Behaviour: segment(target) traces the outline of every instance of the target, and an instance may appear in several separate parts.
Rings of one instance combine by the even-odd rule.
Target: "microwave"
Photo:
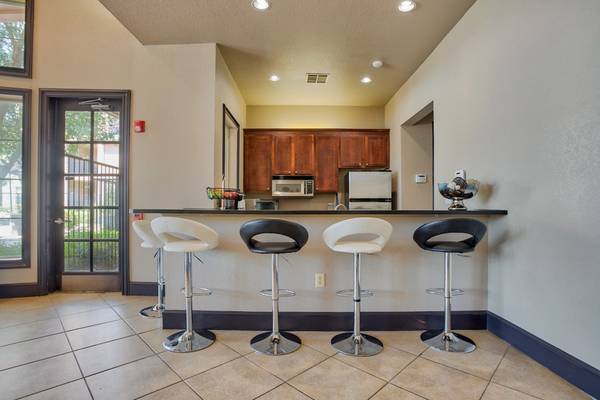
[[[314,177],[310,176],[272,176],[272,197],[314,197]]]

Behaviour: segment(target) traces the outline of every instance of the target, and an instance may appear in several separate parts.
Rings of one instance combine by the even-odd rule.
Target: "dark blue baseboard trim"
[[[410,330],[441,329],[443,325],[443,312],[362,312],[361,319],[363,328],[374,331],[397,330]],[[220,330],[270,330],[272,321],[270,312],[213,311],[194,311],[193,316],[194,327],[198,328]],[[353,314],[349,312],[280,312],[280,325],[282,330],[299,331],[342,331],[351,330],[353,322]],[[487,315],[486,311],[458,311],[453,314],[453,326],[457,329],[486,329]],[[185,312],[181,310],[166,310],[163,315],[163,329],[176,329],[185,327]]]
[[[145,296],[157,296],[158,292],[157,283],[155,282],[128,282],[128,290],[127,295]]]
[[[592,396],[596,398],[600,398],[600,371],[554,346],[499,316],[493,313],[488,311],[487,320],[487,329],[513,346],[555,373]]]
[[[37,283],[19,283],[15,284],[4,284],[0,285],[0,298],[25,297],[38,296],[42,294]]]

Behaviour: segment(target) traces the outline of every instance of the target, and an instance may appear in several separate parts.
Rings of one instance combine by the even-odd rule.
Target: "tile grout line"
[[[479,398],[479,400],[482,400],[488,388],[492,382],[492,380],[497,371],[505,357],[508,352],[510,345],[504,350],[504,351],[500,360],[498,364],[495,368],[484,390]]]
[[[391,382],[398,376],[412,364],[418,359],[422,356],[417,356],[403,368],[388,381],[387,384],[388,384],[406,391],[419,397],[424,398],[423,396],[405,388],[399,386]],[[425,349],[421,354],[425,351],[428,349]],[[383,388],[379,389],[382,390]]]
[[[65,331],[65,333],[64,334],[67,340],[68,345],[71,349],[71,353],[76,362],[77,365],[81,375],[81,379],[83,379],[85,385],[92,399],[94,398],[91,391],[79,362],[75,354],[75,352],[68,336]],[[64,333],[64,325],[62,321],[59,316],[59,321]]]

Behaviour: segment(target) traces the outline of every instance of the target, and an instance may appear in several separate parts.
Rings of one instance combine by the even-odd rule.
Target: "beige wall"
[[[403,126],[400,131],[401,139],[401,154],[400,158],[401,166],[401,177],[402,188],[398,191],[401,196],[401,203],[397,204],[399,209],[433,209],[432,192],[433,155],[432,151],[433,140],[432,123],[407,126]],[[427,183],[419,184],[415,183],[415,174],[422,173],[427,175]]]
[[[247,106],[247,128],[356,128],[373,129],[384,128],[384,107],[360,107],[338,106]]]
[[[217,47],[216,55],[215,94],[215,135],[214,158],[214,183],[219,186],[221,185],[222,163],[222,115],[223,111],[222,107],[224,103],[240,125],[240,167],[242,167],[243,161],[243,148],[241,140],[243,129],[246,125],[246,103],[221,54]],[[240,186],[242,182],[242,175],[240,175]]]
[[[566,7],[561,0],[479,0],[473,6],[386,106],[386,124],[392,131],[392,158],[401,153],[400,125],[433,100],[435,113],[435,169],[438,179],[450,177],[455,169],[462,168],[486,185],[485,190],[467,205],[471,207],[507,208],[510,216],[490,222],[489,244],[488,309],[595,367],[600,369],[600,350],[595,344],[600,330],[598,284],[600,280],[598,241],[600,182],[600,112],[600,54],[598,50],[600,3],[596,0],[579,0]],[[445,207],[443,198],[436,196],[436,207]]]
[[[131,142],[130,203],[128,207],[199,207],[208,205],[203,188],[213,182],[213,143],[215,128],[215,44],[175,46],[143,46],[96,0],[37,0],[35,14],[33,79],[0,77],[0,86],[33,89],[32,131],[32,265],[30,269],[0,270],[0,284],[9,283],[34,282],[37,278],[37,189],[38,88],[89,89],[132,89],[132,119],[144,119],[147,123],[147,131],[144,135],[132,134]],[[136,262],[137,239],[132,238],[132,280],[154,280],[151,263]]]

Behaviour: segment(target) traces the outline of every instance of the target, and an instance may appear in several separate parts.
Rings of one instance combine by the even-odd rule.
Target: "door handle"
[[[68,220],[64,220],[61,218],[57,218],[53,221],[55,224],[62,225],[66,222],[71,222]]]

